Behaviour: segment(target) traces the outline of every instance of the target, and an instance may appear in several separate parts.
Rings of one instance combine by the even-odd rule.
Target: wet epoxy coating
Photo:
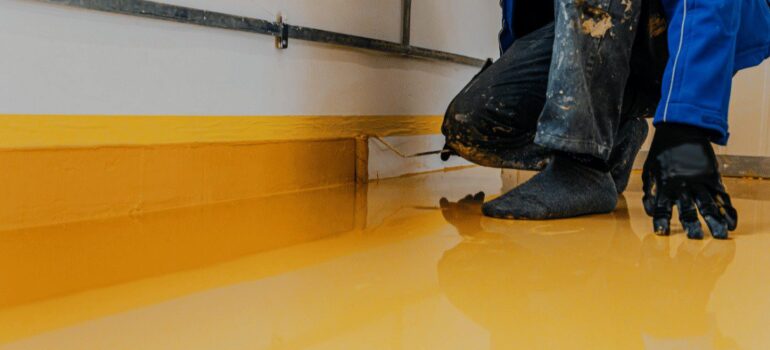
[[[641,193],[630,191],[615,214],[548,222],[502,221],[481,217],[477,202],[460,198],[482,191],[493,195],[514,184],[502,182],[499,171],[477,168],[383,181],[365,187],[343,186],[249,201],[155,213],[141,216],[0,233],[0,349],[577,349],[770,349],[770,182],[754,180],[726,180],[741,215],[740,228],[729,241],[687,241],[680,229],[670,237],[656,237],[650,233],[650,221],[641,210]]]

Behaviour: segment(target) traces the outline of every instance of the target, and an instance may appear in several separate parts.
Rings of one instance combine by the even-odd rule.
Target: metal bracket
[[[289,33],[289,26],[284,23],[282,15],[278,15],[276,23],[277,23],[279,31],[278,36],[275,37],[275,42],[278,49],[288,49]]]
[[[407,47],[411,46],[410,38],[411,26],[411,14],[412,0],[403,0],[402,5],[402,40],[401,42],[403,46]]]

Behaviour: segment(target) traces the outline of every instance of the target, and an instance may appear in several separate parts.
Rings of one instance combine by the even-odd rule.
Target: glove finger
[[[721,215],[727,222],[729,231],[735,231],[737,227],[738,223],[738,215],[737,211],[733,206],[729,195],[720,184],[720,186],[712,190],[713,197],[717,205],[719,211]]]
[[[660,191],[657,196],[655,201],[655,205],[653,213],[653,224],[655,235],[670,235],[670,223],[672,215],[672,210],[673,204],[669,196],[669,194],[664,191]]]
[[[698,218],[698,214],[694,200],[688,191],[683,191],[678,198],[676,204],[679,210],[679,219],[689,239],[703,239],[704,235],[701,223]]]
[[[704,220],[705,220],[712,234],[715,239],[729,239],[729,233],[728,225],[726,221],[720,218],[712,216],[704,216]]]
[[[727,239],[729,230],[727,219],[721,214],[719,207],[705,187],[700,186],[696,189],[695,196],[696,204],[701,215],[704,219],[713,237],[717,239]]]

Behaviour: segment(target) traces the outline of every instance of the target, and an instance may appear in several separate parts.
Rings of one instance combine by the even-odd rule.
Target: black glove
[[[672,208],[675,204],[679,210],[681,222],[690,239],[702,239],[704,234],[698,216],[699,210],[715,239],[728,239],[728,231],[736,230],[738,216],[724,187],[708,131],[697,127],[675,124],[661,124],[657,128],[651,149],[643,170],[644,207],[648,215],[652,216],[655,233],[659,235],[668,235],[670,231],[670,223],[672,215]]]

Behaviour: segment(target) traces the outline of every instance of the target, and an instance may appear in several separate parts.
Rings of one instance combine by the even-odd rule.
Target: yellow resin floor
[[[740,228],[729,241],[687,241],[680,229],[670,237],[652,236],[650,220],[643,214],[639,190],[629,192],[614,214],[548,222],[501,221],[481,217],[477,203],[457,201],[482,190],[492,197],[516,183],[516,177],[502,178],[498,170],[474,168],[389,180],[360,187],[350,185],[239,202],[154,213],[140,216],[0,232],[0,349],[540,349],[770,349],[770,182],[755,180],[726,180],[740,214]]]

